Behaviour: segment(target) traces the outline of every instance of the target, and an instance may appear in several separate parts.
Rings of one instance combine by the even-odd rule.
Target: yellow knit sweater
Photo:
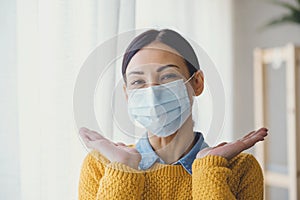
[[[156,163],[153,167],[145,171],[136,170],[116,161],[111,163],[95,149],[86,156],[83,162],[79,182],[79,200],[125,200],[130,199],[138,200],[142,199],[149,200],[163,200],[167,199],[174,200],[176,199],[185,200],[191,199],[196,200],[204,199],[205,200],[215,199],[230,200],[235,199],[252,200],[258,200],[263,199],[263,178],[262,171],[256,159],[250,154],[242,153],[235,157],[229,161],[222,157],[209,155],[203,158],[194,160],[192,167],[192,175],[188,174],[186,170],[180,165],[168,165]]]

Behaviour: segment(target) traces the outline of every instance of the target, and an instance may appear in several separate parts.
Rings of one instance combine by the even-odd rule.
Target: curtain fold
[[[27,200],[66,199],[77,199],[77,188],[81,164],[86,152],[79,140],[77,127],[74,121],[73,110],[73,91],[77,75],[84,60],[95,47],[109,38],[126,29],[134,29],[134,0],[126,1],[126,8],[119,6],[124,4],[123,0],[103,1],[88,1],[32,0],[26,1],[17,0],[17,13],[18,85],[19,129],[20,161],[21,199]],[[108,89],[114,87],[114,79],[115,71],[111,73],[112,80],[106,84]],[[112,128],[111,117],[108,113],[106,124]],[[128,10],[133,11],[127,16]]]

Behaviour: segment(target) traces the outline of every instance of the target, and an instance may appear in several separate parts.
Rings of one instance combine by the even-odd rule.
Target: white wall
[[[243,134],[260,127],[254,127],[254,104],[253,99],[254,95],[253,80],[253,49],[257,47],[265,48],[283,46],[291,42],[300,45],[300,25],[290,24],[280,25],[268,28],[260,33],[257,29],[270,20],[280,16],[287,11],[272,4],[257,0],[234,0],[234,13],[233,24],[234,30],[233,34],[234,52],[234,95],[233,99],[234,107],[234,122],[235,138],[241,137]],[[267,152],[269,152],[267,168],[273,170],[282,172],[287,170],[282,166],[286,165],[287,149],[286,139],[285,104],[285,83],[284,70],[280,69],[271,71],[273,72],[268,74],[273,76],[268,79],[267,83],[272,82],[269,88],[272,98],[266,105],[270,110],[268,127],[270,133],[265,142],[267,145]],[[281,188],[267,188],[266,192],[271,200],[275,200],[288,199],[288,195],[287,191]],[[292,0],[287,0],[284,2],[295,2]]]
[[[245,133],[257,127],[254,127],[253,82],[253,49],[256,47],[271,47],[282,46],[290,42],[292,42],[300,45],[300,25],[296,25],[290,24],[271,27],[260,33],[257,29],[271,19],[275,17],[275,18],[287,12],[283,9],[259,0],[234,0],[234,15],[233,22],[234,30],[233,34],[234,52],[234,88],[235,92],[234,103],[235,112],[234,116],[234,120],[235,137],[239,137],[243,133]],[[294,2],[293,0],[289,0],[286,2]]]
[[[252,130],[259,128],[260,127],[254,127],[254,109],[253,64],[253,52],[254,48],[258,47],[262,48],[283,46],[290,42],[297,44],[300,44],[300,26],[293,24],[285,24],[267,28],[260,32],[259,29],[261,27],[272,19],[277,17],[286,12],[286,10],[271,4],[258,0],[249,1],[245,0],[235,0],[233,6],[233,42],[234,50],[233,55],[234,59],[233,64],[234,68],[233,73],[234,81],[233,85],[234,95],[233,99],[234,111],[233,120],[234,138],[238,138]],[[280,137],[273,137],[275,144],[282,144],[286,140],[280,140]],[[284,151],[276,153],[281,155],[285,155]],[[289,0],[286,2],[293,2],[293,0]],[[282,80],[279,80],[278,85]],[[272,128],[270,132],[272,135]]]

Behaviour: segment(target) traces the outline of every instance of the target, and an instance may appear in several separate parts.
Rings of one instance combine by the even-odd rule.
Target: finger
[[[83,141],[85,144],[86,146],[90,140],[91,141],[88,137],[84,136],[81,137]]]
[[[250,138],[256,135],[265,135],[268,130],[269,129],[263,128],[258,129],[260,130],[250,132],[250,133],[243,137],[241,140],[245,139]]]
[[[243,137],[243,138],[247,138],[253,136],[255,134],[263,131],[267,132],[269,130],[267,128],[263,127],[261,128],[260,129],[256,131],[252,131]]]
[[[115,147],[121,150],[126,151],[130,153],[138,153],[138,151],[134,148],[126,146],[120,145],[116,146]]]
[[[125,146],[115,146],[115,144],[108,140],[106,140],[102,139],[104,140],[90,141],[90,145],[94,147],[93,148],[100,152],[103,156],[107,158],[111,161],[119,155],[120,157],[120,152],[123,151],[127,151],[127,152],[135,154],[139,152],[137,150],[133,148],[129,148]]]
[[[78,132],[79,132],[80,135],[85,135],[85,133],[89,130],[87,128],[83,127],[81,127]]]
[[[86,147],[90,148],[90,144],[89,146],[90,141],[93,141],[91,139],[84,135],[81,137],[81,138],[84,143]]]
[[[217,145],[218,146],[213,147],[213,149],[219,147],[223,146],[227,144],[227,142],[223,142]]]
[[[102,136],[102,135],[95,131],[91,130],[87,129],[89,128],[81,127],[83,128],[80,128],[79,132],[80,134],[87,135],[91,140],[106,139],[106,138]]]
[[[265,130],[261,130],[257,132],[250,137],[246,139],[252,139],[250,138],[255,139],[262,139],[268,135],[267,131]]]
[[[251,131],[251,132],[244,136],[243,138],[247,138],[250,137],[255,133],[257,132],[255,131]]]
[[[103,136],[99,133],[95,131],[91,130],[89,132],[90,136],[93,140],[104,139],[109,140]]]
[[[258,131],[265,130],[263,131],[267,131],[269,130],[265,127],[263,127],[258,130]]]
[[[269,134],[266,132],[262,131],[260,132],[259,132],[251,137],[247,138],[246,138],[244,142],[247,143],[253,143],[253,146],[256,142],[264,140],[264,138]]]
[[[226,144],[227,144],[227,142],[223,142],[217,145],[218,146],[222,146]]]
[[[205,157],[213,148],[214,147],[207,147],[198,152],[196,157],[199,158]]]
[[[266,132],[268,132],[268,129],[266,128],[262,128],[258,130],[257,133]]]
[[[83,141],[88,148],[96,149],[95,143],[96,143],[101,140],[105,140],[109,143],[113,143],[101,135],[94,131],[92,131],[84,127],[82,127],[81,129],[80,127],[79,133]],[[97,141],[94,143],[91,141]]]
[[[85,132],[89,130],[85,127],[81,127],[79,130],[79,132]]]
[[[264,136],[265,137],[269,134],[266,131],[262,130],[258,132],[257,132],[250,137],[246,138],[244,138],[241,140],[240,141],[244,143],[247,149],[248,148],[249,148],[255,145],[257,142],[262,141],[264,140]]]
[[[263,127],[264,128],[261,128],[255,132],[256,133],[252,135],[262,134],[264,135],[264,134],[268,132],[268,129]]]
[[[81,129],[80,127],[79,134],[83,140],[84,139],[91,140],[91,139],[87,133],[86,130],[86,128],[82,127]]]
[[[90,147],[91,148],[95,149],[105,156],[107,158],[112,158],[110,157],[114,156],[114,151],[115,147],[110,141],[102,139],[102,140],[89,141],[88,144]]]
[[[127,145],[121,142],[118,142],[114,144],[117,144],[115,145],[123,146],[127,146]]]
[[[81,129],[80,131],[80,135],[85,145],[89,148],[93,148],[94,146],[92,145],[92,141],[94,141],[94,140],[90,138],[88,132],[87,133],[85,129]]]

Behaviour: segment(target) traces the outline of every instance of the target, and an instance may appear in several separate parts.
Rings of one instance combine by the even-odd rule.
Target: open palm
[[[243,151],[253,146],[257,143],[257,142],[265,140],[264,139],[268,134],[268,129],[264,128],[260,128],[259,130],[255,131],[253,131],[249,133],[240,139],[234,142],[228,143],[224,142],[214,147],[209,147],[202,150],[197,154],[197,158],[201,158],[207,155],[216,155],[221,156],[229,160],[237,155]]]
[[[134,148],[126,146],[124,143],[115,143],[107,139],[100,134],[96,132],[83,127],[79,131],[79,133],[85,144],[88,148],[97,150],[111,162],[119,162],[129,166],[135,169],[138,169],[138,165],[141,159],[141,156],[138,151]]]

